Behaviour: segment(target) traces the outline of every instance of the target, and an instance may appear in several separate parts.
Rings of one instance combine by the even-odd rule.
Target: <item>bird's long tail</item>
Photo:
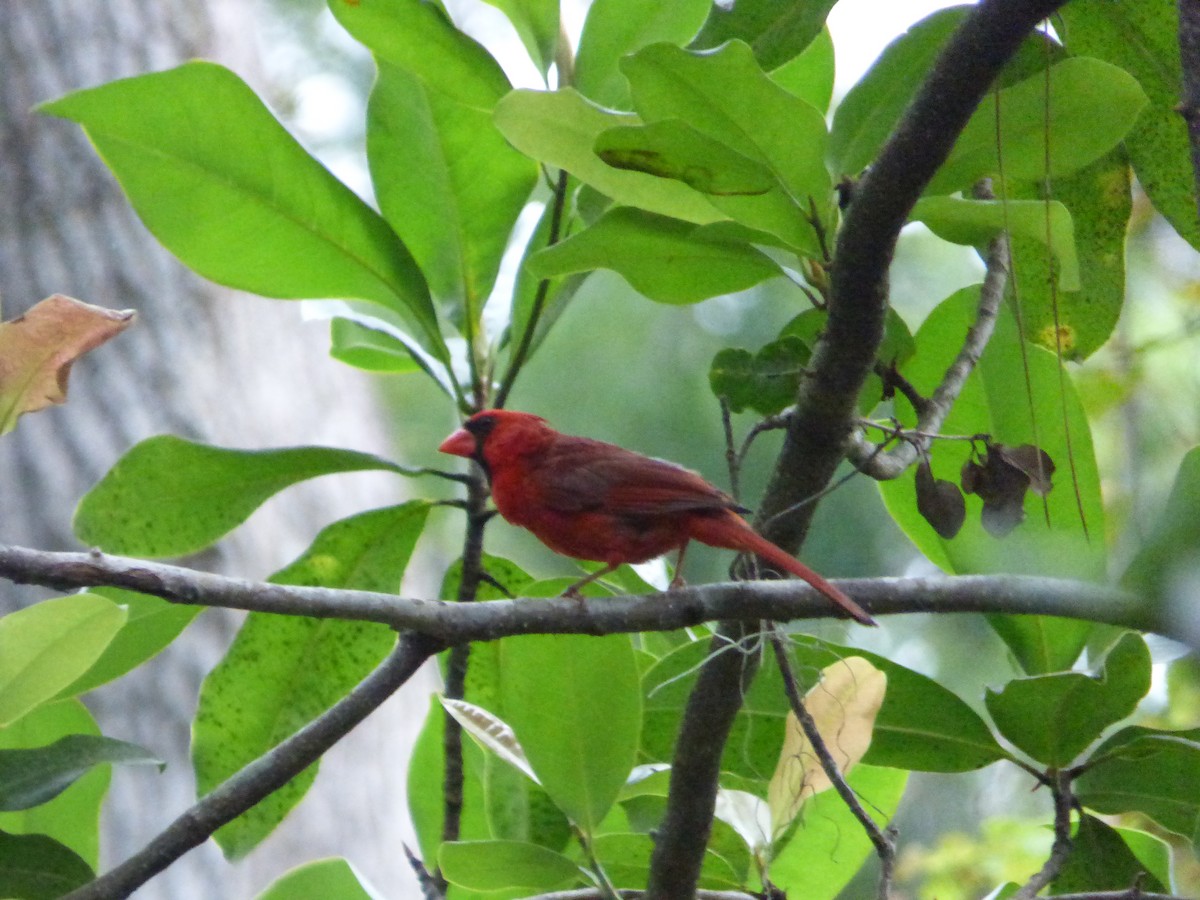
[[[797,576],[823,594],[855,620],[865,625],[877,625],[876,621],[856,602],[817,573],[759,534],[747,523],[731,511],[728,517],[692,517],[691,538],[706,544],[756,555],[773,566]]]

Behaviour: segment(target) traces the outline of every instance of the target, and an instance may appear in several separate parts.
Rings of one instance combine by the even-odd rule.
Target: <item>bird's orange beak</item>
[[[473,456],[476,450],[476,438],[465,429],[458,429],[446,438],[440,445],[438,450],[443,453],[469,458]]]

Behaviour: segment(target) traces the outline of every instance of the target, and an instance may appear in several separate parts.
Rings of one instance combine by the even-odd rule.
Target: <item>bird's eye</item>
[[[464,424],[464,428],[478,439],[482,440],[492,431],[495,426],[496,422],[495,418],[491,416],[480,416],[468,420]]]

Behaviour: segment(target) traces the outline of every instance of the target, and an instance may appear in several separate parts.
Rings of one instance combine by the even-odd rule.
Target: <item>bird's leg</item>
[[[675,573],[668,587],[668,591],[673,591],[686,586],[686,582],[682,574],[685,555],[690,542],[686,541],[681,547],[676,562]]]
[[[577,600],[582,600],[583,598],[580,592],[583,587],[603,577],[612,572],[619,567],[620,563],[610,563],[603,568],[595,571],[571,585],[565,590],[561,596],[573,598]]]

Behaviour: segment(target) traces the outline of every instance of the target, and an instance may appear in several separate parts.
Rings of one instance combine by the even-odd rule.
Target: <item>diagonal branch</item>
[[[1032,900],[1058,876],[1070,855],[1072,847],[1071,830],[1071,817],[1074,801],[1070,783],[1070,777],[1066,772],[1051,772],[1051,789],[1054,805],[1054,841],[1050,855],[1040,870],[1013,895],[1012,900]]]
[[[414,674],[430,656],[444,647],[429,637],[411,633],[402,636],[397,646],[377,669],[334,706],[266,754],[243,768],[182,814],[142,850],[102,876],[65,896],[65,900],[108,900],[115,897],[125,897],[195,847],[207,840],[215,831],[290,781],[370,714]]]
[[[921,192],[950,152],[959,135],[998,74],[1036,24],[1055,11],[1065,0],[985,0],[973,9],[949,41],[899,125],[859,185],[839,235],[833,267],[828,322],[804,382],[758,516],[768,538],[791,553],[798,550],[806,535],[816,504],[806,504],[784,517],[778,514],[819,493],[832,478],[854,426],[857,398],[882,341],[887,305],[886,278],[898,235]],[[722,747],[709,745],[710,758],[702,758],[683,747],[682,735],[692,731],[685,716],[671,778],[696,782],[680,768],[686,763],[713,775],[698,797],[669,792],[665,827],[660,831],[652,864],[649,896],[656,900],[692,896],[705,844],[671,832],[674,822],[691,828],[695,819],[676,815],[676,808],[686,806],[711,818],[717,789],[716,777]],[[689,711],[718,707],[732,720],[740,701],[741,674],[724,667],[724,678],[701,676],[689,701]],[[728,733],[729,723],[711,723],[717,733]],[[685,873],[667,883],[663,872]],[[721,626],[728,635],[737,633],[728,626]]]

